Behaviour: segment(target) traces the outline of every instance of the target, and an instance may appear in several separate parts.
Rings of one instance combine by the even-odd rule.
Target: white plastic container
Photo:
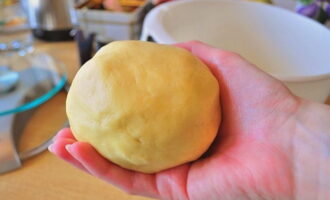
[[[295,11],[296,3],[297,5],[297,0],[272,0],[272,4],[279,7],[293,11]]]
[[[141,24],[139,22],[143,9],[146,5],[148,1],[144,5],[139,7],[132,12],[113,12],[105,10],[76,9],[76,13],[78,21],[80,27],[84,33],[97,33],[97,38],[101,38],[102,42],[109,42],[115,40],[124,40],[139,39],[139,32]]]
[[[254,2],[234,0],[181,0],[164,4],[152,10],[147,16],[144,22],[143,30],[141,39],[146,41],[148,37],[152,37],[155,42],[168,44],[192,40],[199,40],[217,47],[239,53],[251,62],[255,64],[263,70],[286,84],[291,91],[298,96],[315,101],[324,102],[330,93],[330,31],[324,26],[312,20],[281,8],[276,7]]]

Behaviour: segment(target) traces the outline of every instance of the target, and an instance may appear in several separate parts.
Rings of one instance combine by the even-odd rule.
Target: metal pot
[[[53,41],[72,40],[71,31],[77,23],[74,10],[74,0],[21,0],[22,5],[25,10],[27,14],[29,23],[32,29],[34,36],[38,38],[46,40]]]

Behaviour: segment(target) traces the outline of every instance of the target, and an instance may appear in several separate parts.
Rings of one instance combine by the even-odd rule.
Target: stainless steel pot
[[[38,38],[53,41],[69,40],[73,38],[70,33],[71,31],[77,23],[74,11],[74,0],[21,0],[22,5],[25,10],[27,14],[29,23],[33,31],[34,36]]]

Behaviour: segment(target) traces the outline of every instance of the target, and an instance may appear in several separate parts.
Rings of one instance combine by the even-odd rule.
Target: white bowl
[[[153,9],[147,16],[144,23],[142,36],[141,40],[147,40],[150,36],[156,42],[169,44],[191,40],[199,40],[220,48],[236,52],[240,54],[263,70],[285,83],[293,93],[304,98],[320,102],[324,102],[330,93],[330,31],[325,27],[314,21],[286,10],[280,8],[259,3],[236,0],[181,0],[168,3],[166,3]]]

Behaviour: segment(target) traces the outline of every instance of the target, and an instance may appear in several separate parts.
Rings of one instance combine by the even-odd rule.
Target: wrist
[[[326,199],[330,198],[330,119],[330,106],[311,102],[303,100],[300,108],[297,112],[295,132],[292,139],[292,148],[293,166],[295,189],[295,195],[296,199]]]

